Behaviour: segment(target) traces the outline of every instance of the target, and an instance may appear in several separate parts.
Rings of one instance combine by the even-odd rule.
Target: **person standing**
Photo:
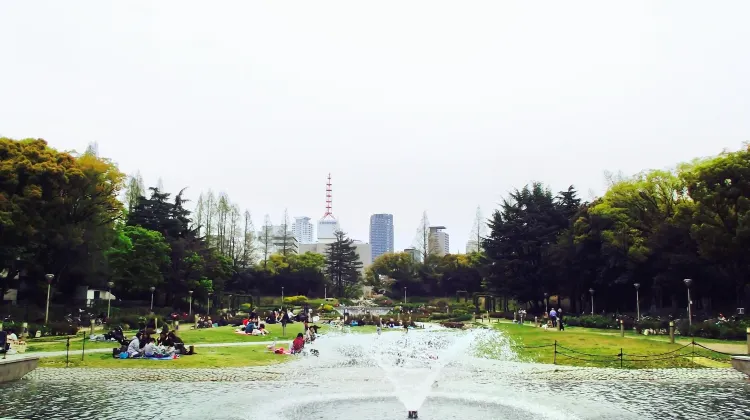
[[[562,309],[560,308],[558,308],[557,313],[557,321],[559,324],[559,329],[560,331],[564,331],[564,327]]]
[[[552,323],[552,327],[556,327],[557,325],[557,313],[553,306],[549,313],[549,317]]]

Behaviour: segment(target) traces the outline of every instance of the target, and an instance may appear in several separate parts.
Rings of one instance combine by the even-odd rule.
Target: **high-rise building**
[[[370,227],[369,240],[372,251],[372,260],[385,253],[394,252],[394,238],[393,215],[389,214],[372,214],[370,220]]]
[[[295,217],[295,220],[292,225],[292,231],[298,243],[303,244],[308,244],[313,243],[313,226],[310,222],[311,219],[308,217]]]
[[[419,250],[418,250],[414,248],[405,248],[403,252],[408,254],[415,262],[421,262],[422,260],[422,255]]]
[[[328,181],[326,185],[326,210],[322,218],[318,222],[317,242],[322,243],[331,243],[335,241],[335,232],[340,230],[339,223],[332,213],[332,191],[331,176],[329,172]]]
[[[451,253],[450,252],[449,234],[444,231],[445,227],[443,226],[430,226],[429,231],[428,243],[429,249],[430,254],[441,256]]]
[[[471,239],[467,241],[466,248],[466,253],[478,252],[479,250],[478,244],[477,240],[473,239]]]

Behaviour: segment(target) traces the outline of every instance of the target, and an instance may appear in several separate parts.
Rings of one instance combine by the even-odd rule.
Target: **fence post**
[[[553,364],[557,365],[556,364],[556,356],[557,352],[556,348],[557,346],[557,342],[555,339],[554,345],[554,349]]]
[[[85,348],[86,334],[84,329],[83,334],[82,352],[81,358],[82,362],[84,360],[85,350]],[[93,320],[92,322],[92,328],[93,326]]]
[[[69,356],[70,340],[70,336],[68,336],[66,342],[66,367],[70,366],[69,365]]]
[[[621,337],[624,337],[625,335],[624,322],[625,321],[621,319],[620,322],[620,327]]]
[[[674,336],[675,334],[675,328],[674,321],[670,321],[669,323],[669,327],[670,343],[673,344],[674,344],[675,340]]]
[[[694,338],[691,340],[692,348],[691,363],[693,363],[694,365],[695,349],[695,343]]]
[[[622,347],[619,355],[620,357],[620,368],[624,367],[623,366],[623,349]]]

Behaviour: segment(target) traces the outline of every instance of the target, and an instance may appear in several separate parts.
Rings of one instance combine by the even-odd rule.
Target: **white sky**
[[[100,154],[114,159],[127,174],[140,170],[149,185],[161,177],[171,193],[187,185],[190,197],[210,188],[227,192],[232,200],[251,211],[257,228],[267,212],[277,224],[287,207],[291,216],[307,215],[316,220],[324,213],[325,177],[331,171],[334,185],[334,213],[350,236],[367,241],[370,213],[394,213],[397,250],[411,245],[422,211],[427,209],[431,223],[448,227],[452,250],[464,248],[478,204],[488,216],[510,189],[538,179],[558,191],[574,183],[585,199],[604,190],[604,170],[630,174],[736,148],[750,138],[750,1],[650,1],[423,1],[282,1],[56,1],[5,1],[0,4],[0,135],[16,138],[43,137],[58,149],[84,149],[88,143],[98,141]]]

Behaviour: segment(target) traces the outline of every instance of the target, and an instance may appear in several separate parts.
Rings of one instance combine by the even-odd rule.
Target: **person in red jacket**
[[[303,349],[305,344],[304,339],[304,337],[302,333],[298,333],[297,337],[293,340],[292,345],[292,354],[296,354],[300,353]]]

